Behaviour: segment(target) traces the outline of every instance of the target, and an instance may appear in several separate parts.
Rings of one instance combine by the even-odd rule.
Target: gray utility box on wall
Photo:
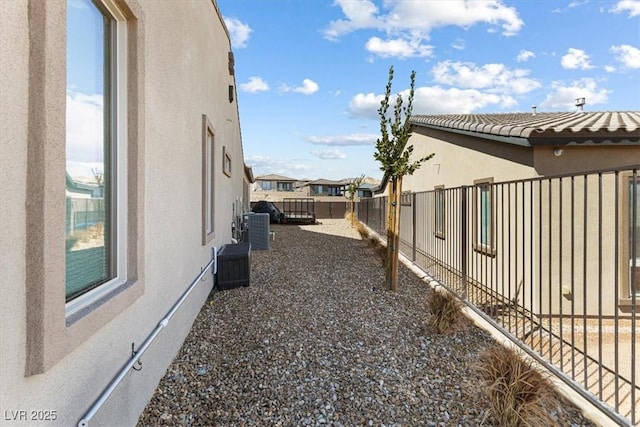
[[[250,282],[250,259],[251,243],[226,244],[221,248],[217,255],[217,286],[218,290],[224,290],[236,288],[242,286],[249,286]]]
[[[247,228],[248,240],[251,244],[252,249],[257,250],[269,250],[270,213],[245,213],[243,216],[243,220]]]

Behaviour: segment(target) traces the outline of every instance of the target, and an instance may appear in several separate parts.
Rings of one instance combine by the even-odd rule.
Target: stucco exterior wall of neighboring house
[[[126,24],[126,56],[127,104],[119,106],[126,111],[126,176],[122,182],[128,206],[121,214],[127,245],[118,251],[120,265],[127,265],[125,282],[70,314],[65,299],[65,127],[67,1],[58,0],[42,1],[17,0],[0,2],[0,50],[1,134],[0,281],[0,413],[31,417],[31,411],[49,411],[49,425],[75,426],[102,392],[141,345],[211,258],[211,247],[230,243],[233,206],[243,195],[243,161],[237,105],[229,100],[229,86],[235,95],[235,82],[227,64],[231,43],[214,1],[202,1],[177,4],[147,0],[126,0],[106,3],[120,12]],[[198,285],[142,357],[142,370],[130,372],[90,422],[92,426],[134,425],[182,343],[213,284],[212,275]],[[203,239],[204,123],[213,131],[213,232]]]
[[[446,130],[416,126],[409,141],[414,147],[413,160],[430,153],[436,154],[411,176],[403,177],[402,192],[415,193],[445,189],[448,225],[448,236],[436,239],[432,224],[428,224],[429,232],[416,234],[418,245],[430,248],[434,254],[459,254],[462,250],[459,240],[453,242],[449,236],[460,231],[460,193],[446,190],[468,185],[468,221],[470,245],[467,250],[470,278],[479,282],[488,282],[510,298],[525,299],[537,314],[552,315],[571,312],[596,316],[601,308],[604,316],[630,316],[629,270],[623,259],[627,257],[628,227],[624,225],[628,220],[628,176],[602,175],[600,184],[598,175],[589,176],[584,190],[584,178],[580,177],[572,185],[570,180],[522,184],[499,184],[492,187],[495,212],[492,217],[494,244],[492,252],[474,249],[477,230],[473,229],[477,188],[472,187],[480,182],[498,183],[624,167],[637,167],[640,162],[640,141],[630,133],[631,142],[590,144],[568,143],[566,137],[547,141],[542,145],[515,144]],[[411,206],[401,206],[401,240],[412,242]],[[432,193],[418,200],[420,210],[434,211],[436,194]],[[615,186],[618,179],[618,232],[612,218],[616,217]],[[581,204],[586,193],[587,207],[571,202],[571,192]],[[571,244],[570,228],[580,231],[575,233]],[[536,230],[532,241],[530,229],[532,224]],[[554,154],[555,148],[562,148],[562,155]],[[618,296],[614,293],[618,276]],[[599,208],[604,221],[598,221]],[[387,195],[385,188],[377,196]],[[615,259],[617,244],[619,261]],[[565,294],[573,286],[574,293]],[[606,128],[599,133],[606,135]]]
[[[495,182],[517,179],[530,178],[537,176],[534,166],[534,157],[531,150],[520,146],[475,138],[470,136],[455,134],[438,130],[415,127],[409,142],[414,148],[413,158],[417,159],[432,153],[436,153],[434,157],[422,165],[413,175],[403,177],[402,190],[412,192],[431,190],[436,186],[444,185],[448,188],[473,184],[473,180],[484,178],[493,177]]]

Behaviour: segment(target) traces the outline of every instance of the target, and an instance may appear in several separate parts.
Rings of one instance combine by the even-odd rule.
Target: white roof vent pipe
[[[532,108],[532,115],[534,116],[536,115],[536,111],[537,107],[538,106],[534,105],[530,108]]]
[[[584,112],[584,106],[586,102],[584,97],[580,97],[582,98],[576,98],[575,101],[575,105],[577,108],[579,113],[580,112]]]

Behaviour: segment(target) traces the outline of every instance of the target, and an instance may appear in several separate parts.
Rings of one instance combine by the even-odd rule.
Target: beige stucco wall
[[[420,158],[431,153],[435,153],[434,157],[422,165],[413,176],[406,176],[403,180],[402,190],[415,192],[420,191],[433,190],[435,186],[444,185],[449,188],[472,184],[477,179],[493,177],[495,182],[534,177],[536,173],[533,167],[534,160],[531,151],[524,147],[478,139],[460,135],[422,128],[416,128],[409,141],[414,147],[413,159]]]
[[[242,197],[243,163],[237,105],[228,101],[228,86],[236,84],[228,71],[229,39],[211,0],[185,2],[176,8],[174,3],[149,0],[126,0],[120,4],[129,11],[129,74],[131,89],[129,96],[129,239],[130,287],[65,327],[64,302],[64,143],[66,2],[62,0],[0,2],[0,34],[1,108],[0,268],[0,413],[33,410],[56,411],[56,420],[46,425],[74,426],[131,356],[132,343],[137,349],[209,261],[212,249],[201,244],[202,204],[202,115],[206,113],[215,131],[215,236],[210,245],[217,246],[230,242],[233,204]],[[114,394],[93,418],[91,425],[134,425],[170,361],[175,355],[212,286],[212,277],[200,283],[142,358],[143,370],[129,373]],[[222,173],[222,150],[224,145],[232,160],[231,178]]]
[[[539,175],[546,176],[603,170],[613,168],[636,165],[640,164],[640,143],[634,146],[630,145],[618,146],[581,146],[571,145],[562,147],[563,153],[558,157],[554,156],[554,147],[546,146],[535,147],[533,150],[535,168]]]

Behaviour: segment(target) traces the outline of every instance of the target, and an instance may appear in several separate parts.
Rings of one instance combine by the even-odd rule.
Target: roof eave
[[[485,139],[512,144],[520,146],[529,147],[531,146],[529,139],[524,137],[504,136],[481,133],[459,129],[431,125],[419,123],[413,123],[414,126],[427,128],[442,131],[459,134],[472,137]]]

